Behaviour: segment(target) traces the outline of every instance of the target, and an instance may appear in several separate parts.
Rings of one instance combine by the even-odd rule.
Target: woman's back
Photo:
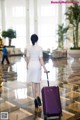
[[[35,44],[35,45],[30,47],[27,52],[27,56],[31,57],[30,58],[30,60],[39,60],[40,57],[42,57],[42,49],[39,45]]]

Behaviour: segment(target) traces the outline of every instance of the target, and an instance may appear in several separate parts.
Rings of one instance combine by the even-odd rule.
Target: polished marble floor
[[[5,120],[4,118],[7,118],[6,116],[8,116],[8,119],[7,120],[44,120],[43,113],[43,111],[39,111],[35,112],[34,101],[32,94],[32,92],[31,83],[27,83],[27,72],[26,65],[24,57],[15,57],[13,56],[9,58],[11,62],[11,65],[6,65],[5,63],[2,67],[2,65],[0,65],[0,79],[1,83],[0,92],[0,120]],[[73,59],[72,58],[68,58],[54,59],[53,60],[49,58],[50,59],[45,59],[45,64],[47,68],[50,72],[49,75],[50,85],[53,86],[59,86],[60,92],[60,96],[62,107],[62,116],[61,120],[80,120],[80,72],[76,67],[76,71],[72,70],[71,65],[73,61]],[[43,86],[47,86],[46,75],[42,68],[42,73],[41,88],[41,90]],[[58,119],[53,119],[56,120],[60,120]],[[2,81],[3,79],[3,83]]]

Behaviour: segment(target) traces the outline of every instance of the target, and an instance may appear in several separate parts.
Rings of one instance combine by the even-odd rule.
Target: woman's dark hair
[[[32,34],[34,35],[31,35],[31,41],[34,46],[35,44],[38,40],[38,36],[36,34]]]

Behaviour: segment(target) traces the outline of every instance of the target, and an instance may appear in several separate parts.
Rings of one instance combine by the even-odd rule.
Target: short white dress
[[[40,57],[43,57],[43,54],[42,49],[39,45],[35,44],[34,46],[30,46],[27,50],[27,57],[31,57],[30,58],[28,66],[27,78],[28,82],[40,83],[41,79],[41,64],[39,60]]]

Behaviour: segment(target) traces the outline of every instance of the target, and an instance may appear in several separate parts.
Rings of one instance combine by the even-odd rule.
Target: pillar
[[[26,4],[26,45],[27,47],[30,43],[30,24],[29,11],[29,0],[25,0]]]
[[[38,8],[37,10],[38,4],[38,0],[34,0],[34,4],[33,2],[34,6],[33,5],[34,9],[34,33],[37,34],[38,34]]]
[[[1,16],[0,15],[1,19],[0,17],[1,21],[1,29],[0,27],[1,30],[5,30],[6,28],[6,21],[5,23],[6,19],[5,8],[5,0],[0,0],[0,10],[1,14],[0,12]]]

